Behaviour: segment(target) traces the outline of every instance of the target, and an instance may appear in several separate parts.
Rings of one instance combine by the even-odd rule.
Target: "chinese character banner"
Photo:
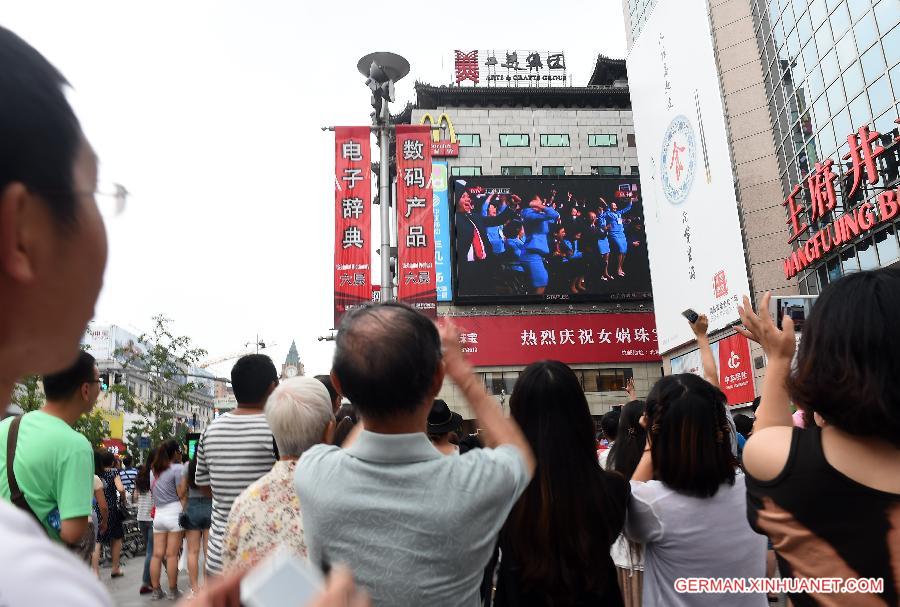
[[[746,338],[738,334],[734,334],[711,344],[711,349],[718,364],[719,382],[720,388],[726,396],[728,404],[733,406],[752,402],[755,397],[755,392],[749,344]],[[691,373],[703,377],[702,363],[699,348],[671,360],[672,374]]]
[[[680,313],[688,308],[709,316],[710,331],[720,330],[739,319],[737,308],[742,296],[750,294],[729,143],[706,3],[695,1],[659,0],[627,58],[639,168],[646,187],[643,192],[655,313],[662,353],[694,340],[694,334]]]
[[[345,312],[371,301],[371,180],[370,127],[335,127],[335,235],[334,282],[335,327]]]
[[[660,361],[654,317],[650,312],[624,314],[520,315],[514,316],[475,316],[455,317],[454,322],[460,327],[462,348],[470,362],[475,366],[524,365],[547,358],[569,363],[651,362]]]
[[[448,163],[444,161],[432,161],[432,180],[434,215],[435,270],[437,295],[437,301],[442,302],[452,301],[452,278],[450,232],[451,228],[448,195]]]
[[[398,237],[398,300],[407,303],[432,318],[436,318],[436,294],[434,212],[432,185],[431,130],[429,125],[396,125],[397,184],[397,199],[396,204]]]

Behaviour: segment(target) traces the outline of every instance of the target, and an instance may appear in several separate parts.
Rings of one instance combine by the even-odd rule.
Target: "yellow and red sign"
[[[439,115],[436,120],[432,118],[431,114],[427,113],[422,117],[421,124],[431,126],[431,155],[434,157],[457,157],[459,154],[459,145],[454,126],[448,115],[444,112]],[[445,139],[442,136],[445,127],[449,138]]]

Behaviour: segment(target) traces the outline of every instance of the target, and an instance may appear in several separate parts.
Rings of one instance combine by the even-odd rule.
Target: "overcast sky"
[[[332,344],[315,340],[332,327],[333,134],[320,131],[322,125],[369,124],[369,93],[355,67],[360,56],[375,50],[389,50],[405,56],[413,66],[410,75],[398,85],[395,111],[414,98],[413,83],[449,84],[454,50],[522,48],[564,51],[575,85],[587,84],[597,53],[624,58],[625,40],[620,0],[491,2],[466,0],[443,3],[399,1],[378,4],[353,0],[338,2],[200,0],[155,2],[6,0],[0,9],[0,22],[36,47],[65,74],[75,88],[71,96],[85,131],[101,158],[101,180],[123,183],[131,193],[125,213],[107,221],[110,255],[96,320],[148,331],[153,314],[164,313],[174,319],[177,332],[189,335],[213,357],[241,350],[258,335],[274,346],[267,350],[279,367],[293,338],[309,374],[329,370]],[[372,6],[385,6],[377,18]],[[231,363],[215,368],[226,373]]]

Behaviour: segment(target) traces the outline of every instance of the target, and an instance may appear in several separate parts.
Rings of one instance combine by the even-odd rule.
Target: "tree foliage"
[[[26,413],[39,409],[45,404],[46,399],[42,389],[39,376],[32,375],[24,378],[18,383],[14,391],[12,402],[17,405]],[[101,445],[103,439],[108,437],[108,432],[104,426],[102,413],[98,409],[94,409],[89,413],[81,416],[75,424],[74,429],[84,435],[94,447]]]
[[[187,376],[191,367],[207,354],[205,350],[194,347],[190,338],[186,336],[177,336],[171,331],[172,320],[162,314],[153,318],[153,331],[140,335],[137,346],[117,349],[115,355],[121,362],[124,368],[146,379],[149,385],[149,392],[146,398],[136,398],[125,385],[112,385],[110,391],[117,394],[126,411],[138,414],[140,419],[132,423],[126,434],[126,442],[131,453],[138,453],[139,439],[143,436],[149,437],[152,446],[174,437],[183,442],[187,429],[183,424],[177,423],[177,411],[180,405],[188,401],[190,396],[199,386]]]

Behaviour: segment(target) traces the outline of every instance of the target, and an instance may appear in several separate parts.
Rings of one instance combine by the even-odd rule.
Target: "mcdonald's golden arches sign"
[[[433,157],[457,157],[459,154],[459,145],[453,124],[446,112],[439,114],[436,120],[432,118],[431,114],[427,113],[422,117],[421,124],[432,126],[432,142],[431,144]],[[445,128],[448,136],[446,139],[441,138]]]

